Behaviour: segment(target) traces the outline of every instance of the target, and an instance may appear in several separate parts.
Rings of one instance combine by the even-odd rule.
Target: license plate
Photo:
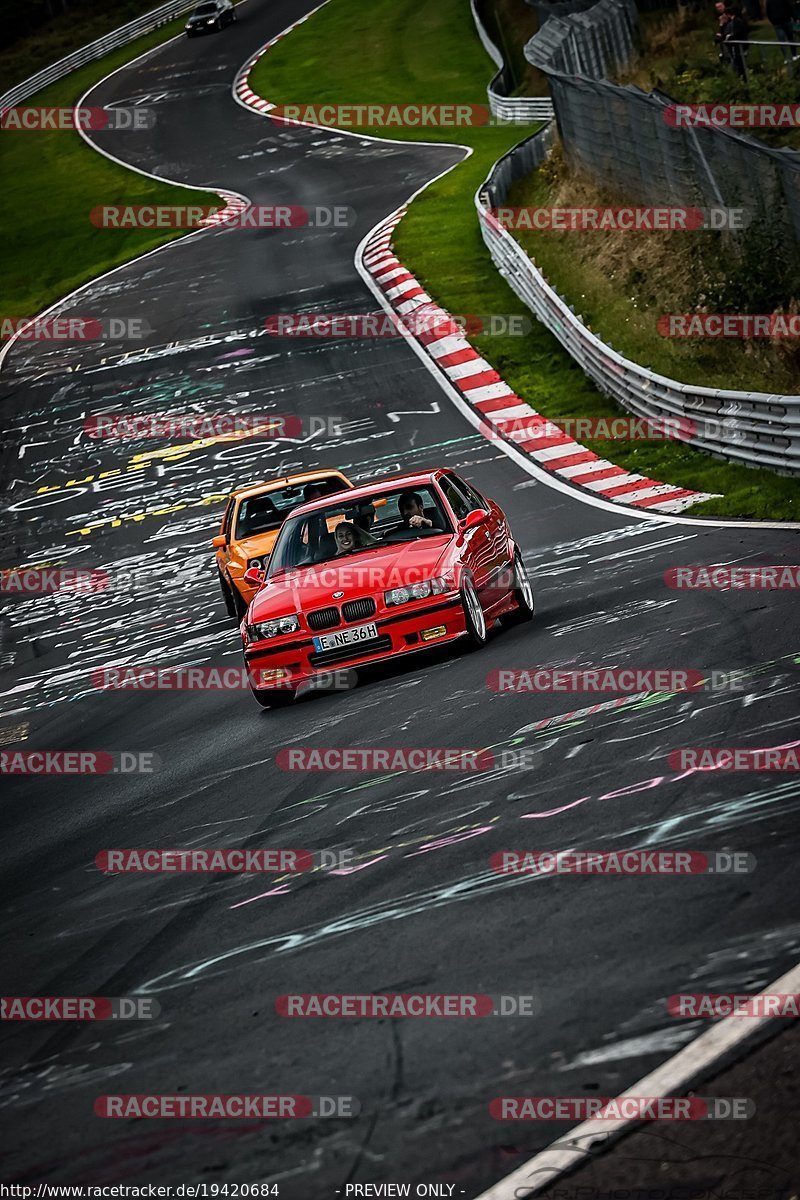
[[[377,624],[373,623],[366,624],[331,633],[320,635],[313,638],[314,647],[318,651],[325,651],[358,644],[379,638]]]

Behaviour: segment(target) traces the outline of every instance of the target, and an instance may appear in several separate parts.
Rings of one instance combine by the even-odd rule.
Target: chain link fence
[[[675,118],[675,102],[665,94],[612,84],[605,76],[625,64],[633,53],[638,23],[636,0],[527,0],[539,10],[542,28],[525,46],[526,59],[548,76],[556,120],[498,160],[475,198],[482,237],[498,270],[513,290],[551,332],[599,389],[635,416],[654,419],[681,418],[687,433],[683,440],[722,459],[792,475],[800,473],[800,397],[693,386],[669,379],[625,358],[586,327],[581,316],[556,291],[513,237],[490,211],[505,205],[511,185],[541,166],[555,138],[556,124],[567,159],[605,186],[625,194],[633,203],[747,210],[750,228],[764,221],[783,238],[800,242],[800,153],[774,149],[734,130],[680,124]],[[647,8],[663,7],[663,0],[649,0]]]
[[[547,327],[599,389],[637,417],[656,419],[681,418],[688,433],[682,440],[719,458],[742,464],[767,467],[783,475],[800,474],[800,396],[783,396],[764,393],[727,390],[683,384],[653,372],[623,357],[586,327],[581,316],[556,291],[509,232],[498,221],[491,210],[504,206],[511,185],[542,164],[554,137],[552,124],[517,146],[497,162],[475,198],[482,237],[499,272],[542,324]]]
[[[739,130],[690,124],[676,116],[675,102],[665,94],[612,84],[606,76],[630,59],[638,20],[635,0],[601,0],[584,12],[585,0],[571,0],[573,11],[571,16],[551,16],[525,47],[525,58],[549,77],[557,124],[567,162],[588,172],[596,181],[625,195],[631,202],[745,209],[749,237],[760,230],[769,232],[771,242],[783,240],[800,245],[800,152],[774,148]],[[544,0],[539,9],[566,9],[566,3],[548,4]]]

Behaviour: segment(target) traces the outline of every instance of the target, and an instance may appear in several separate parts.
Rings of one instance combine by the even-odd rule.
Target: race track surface
[[[289,339],[263,333],[264,317],[281,312],[375,312],[352,259],[361,237],[426,181],[461,159],[459,148],[373,142],[326,131],[279,128],[234,103],[230,84],[245,58],[306,10],[304,3],[247,0],[234,27],[210,38],[173,41],[95,88],[87,103],[152,105],[159,119],[149,132],[95,134],[98,145],[137,167],[174,181],[233,189],[257,204],[350,207],[356,218],[347,228],[205,231],[96,281],[64,311],[147,320],[146,350],[134,344],[15,345],[2,368],[4,471],[10,509],[1,562],[105,568],[113,586],[98,594],[3,598],[4,742],[29,748],[151,751],[162,763],[154,775],[4,780],[2,865],[5,995],[153,995],[162,1008],[155,1023],[4,1025],[0,1096],[8,1178],[20,1182],[164,1183],[276,1181],[287,1198],[333,1196],[349,1182],[443,1182],[472,1197],[565,1130],[556,1124],[503,1125],[488,1116],[493,1095],[617,1094],[706,1027],[669,1017],[663,1001],[675,991],[755,991],[798,960],[800,928],[790,904],[798,787],[796,775],[671,771],[665,757],[676,746],[774,746],[797,738],[798,603],[794,591],[673,591],[663,573],[678,564],[796,564],[797,532],[678,524],[595,509],[532,478],[465,421],[403,339]],[[241,639],[223,611],[209,547],[228,491],[249,480],[316,466],[339,466],[356,481],[438,464],[455,468],[506,510],[536,586],[535,622],[501,632],[476,654],[440,651],[371,673],[352,691],[303,699],[288,710],[262,713],[246,691],[106,692],[91,686],[93,668],[128,663],[239,665]],[[272,846],[353,849],[357,871],[298,875],[277,884],[258,876],[103,876],[93,859],[105,847]],[[491,854],[509,848],[604,850],[637,846],[751,852],[759,864],[753,875],[674,878],[502,877],[489,868]],[[107,1092],[353,1094],[361,1103],[357,1119],[290,1121],[105,1121],[93,1115],[94,1097]],[[475,1020],[284,1020],[273,1007],[282,992],[534,993],[541,1005],[537,1017]],[[649,697],[495,694],[485,684],[490,670],[539,666],[749,669],[745,690]],[[87,415],[181,410],[203,413],[250,411],[341,419],[340,434],[179,444],[90,441],[82,431]],[[274,764],[281,747],[357,745],[535,749],[534,765],[468,775],[287,773]]]

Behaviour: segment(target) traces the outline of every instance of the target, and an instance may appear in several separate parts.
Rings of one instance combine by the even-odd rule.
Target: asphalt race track
[[[4,1025],[0,1101],[8,1177],[16,1182],[277,1182],[287,1198],[332,1197],[349,1182],[455,1183],[455,1194],[475,1195],[566,1129],[551,1123],[504,1125],[488,1115],[494,1095],[617,1094],[707,1027],[668,1016],[664,998],[682,991],[750,991],[763,988],[800,958],[800,926],[790,908],[799,785],[792,773],[673,772],[665,756],[677,746],[775,746],[797,739],[797,666],[800,636],[794,591],[671,591],[663,572],[680,564],[796,564],[797,531],[648,520],[589,506],[534,479],[465,421],[403,339],[291,339],[264,334],[264,317],[281,312],[375,312],[352,259],[362,236],[426,181],[460,159],[458,148],[389,144],[310,129],[277,127],[234,103],[230,85],[245,59],[310,5],[247,0],[234,27],[210,38],[174,41],[100,84],[86,102],[153,105],[159,120],[148,132],[93,134],[100,148],[166,179],[233,190],[257,204],[348,205],[356,219],[345,229],[211,230],[178,242],[97,282],[64,309],[85,316],[143,317],[152,331],[142,344],[15,345],[1,370],[9,509],[1,562],[105,568],[113,586],[93,594],[3,597],[3,742],[28,748],[154,751],[161,765],[152,775],[4,780],[1,919],[8,995],[150,995],[162,1006],[157,1021]],[[439,652],[369,674],[353,691],[303,698],[288,710],[261,712],[247,691],[104,691],[92,686],[92,669],[126,663],[239,665],[241,640],[223,610],[209,547],[228,492],[249,480],[320,465],[339,466],[355,480],[443,464],[457,469],[507,511],[537,590],[535,622],[500,632],[479,653]],[[493,852],[513,848],[678,848],[751,852],[759,864],[753,875],[634,878],[500,876],[489,868]],[[92,1113],[95,1097],[109,1092],[346,1094],[359,1098],[357,1118],[271,1122],[103,1120]],[[288,876],[102,875],[93,859],[105,847],[277,846],[352,850],[357,869]],[[485,684],[490,670],[539,666],[747,669],[745,690],[642,697],[495,694]],[[275,1014],[275,997],[286,992],[385,992],[535,994],[537,1016],[473,1020],[290,1020]],[[280,747],[357,745],[533,749],[532,766],[469,774],[285,773],[274,762]],[[301,437],[189,443],[91,441],[83,432],[85,417],[110,411],[149,413],[167,409],[205,413],[250,411],[300,415],[309,426]],[[310,417],[340,418],[338,436],[312,430]]]

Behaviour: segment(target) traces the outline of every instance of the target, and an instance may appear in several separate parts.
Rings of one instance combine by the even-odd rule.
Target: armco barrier
[[[491,80],[487,88],[490,111],[494,117],[508,122],[531,123],[551,119],[553,115],[553,106],[550,97],[512,97],[507,94],[511,84],[510,74],[500,51],[492,40],[482,22],[478,9],[477,0],[470,0],[472,15],[479,37],[487,53],[499,69],[497,73]]]
[[[101,57],[110,51],[133,41],[140,36],[156,29],[195,7],[198,0],[170,0],[170,2],[109,33],[76,51],[11,88],[0,97],[0,109],[13,106],[27,99],[41,89],[62,78],[74,70]]]
[[[755,392],[731,391],[683,384],[654,373],[623,357],[586,327],[582,319],[550,285],[520,245],[489,211],[504,204],[511,184],[542,164],[553,136],[552,123],[516,147],[498,161],[475,197],[482,237],[498,270],[517,294],[603,392],[637,417],[679,417],[696,422],[697,434],[686,440],[692,445],[723,459],[751,466],[764,466],[783,474],[800,473],[800,396],[784,396]]]

